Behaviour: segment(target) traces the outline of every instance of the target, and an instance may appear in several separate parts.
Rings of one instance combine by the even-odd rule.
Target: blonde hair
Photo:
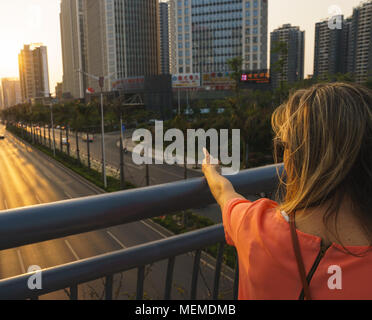
[[[336,218],[341,200],[346,193],[350,197],[366,230],[372,235],[372,103],[372,94],[370,90],[360,85],[343,83],[317,84],[309,89],[300,90],[291,95],[288,101],[277,109],[272,116],[272,125],[275,135],[275,158],[280,145],[284,146],[284,162],[285,168],[284,175],[281,179],[281,185],[285,191],[284,199],[279,208],[290,214],[297,210],[318,206],[331,199],[331,205],[324,218],[325,224],[332,215]]]

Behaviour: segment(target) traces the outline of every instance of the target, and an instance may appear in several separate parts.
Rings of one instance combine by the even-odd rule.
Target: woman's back
[[[235,246],[238,252],[240,277],[239,286],[239,299],[254,299],[261,300],[276,299],[295,300],[304,298],[303,289],[291,243],[290,226],[285,214],[279,210],[278,204],[268,199],[262,199],[255,202],[239,199],[235,199],[227,204],[223,214],[226,237],[229,244]],[[345,250],[340,244],[333,243],[329,246],[322,247],[324,242],[320,237],[297,229],[298,236],[306,274],[309,283],[312,299],[330,300],[337,299],[372,299],[372,278],[369,273],[372,263],[372,252],[369,246],[346,246]]]
[[[336,222],[338,227],[336,229],[333,223],[329,224],[329,229],[325,228],[323,221],[326,210],[326,206],[320,206],[313,208],[309,208],[305,210],[300,210],[296,211],[296,226],[298,230],[321,238],[324,245],[328,246],[334,243],[346,246],[370,246],[370,240],[364,231],[359,220],[356,218],[357,216],[353,210],[350,199],[345,197],[342,201],[340,207]]]

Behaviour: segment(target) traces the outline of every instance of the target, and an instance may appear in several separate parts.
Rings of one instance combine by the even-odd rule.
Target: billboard
[[[175,88],[193,88],[200,87],[200,75],[199,73],[196,73],[192,74],[181,74],[173,75],[172,78],[172,87]]]
[[[209,73],[203,73],[203,86],[211,86],[230,85],[234,85],[234,81],[231,78],[231,73],[229,72],[213,72]]]
[[[270,83],[270,76],[269,71],[265,69],[265,70],[256,71],[246,72],[248,73],[243,73],[240,80],[242,84],[243,83],[257,83],[255,84],[264,83]]]
[[[130,78],[125,78],[117,80],[113,82],[112,81],[112,86],[113,90],[122,90],[126,91],[135,90],[144,90],[145,77],[132,77]]]

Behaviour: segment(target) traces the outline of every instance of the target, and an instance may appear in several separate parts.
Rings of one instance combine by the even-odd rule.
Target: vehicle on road
[[[62,145],[69,145],[69,140],[68,142],[67,138],[62,138]]]
[[[87,142],[89,138],[89,143],[90,142],[94,142],[94,136],[92,134],[86,135],[88,134],[85,134],[82,136],[82,140],[85,142]]]
[[[4,140],[5,138],[6,137],[2,134],[0,134],[0,140]]]

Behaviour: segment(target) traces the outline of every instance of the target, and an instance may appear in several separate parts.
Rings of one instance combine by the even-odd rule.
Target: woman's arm
[[[234,199],[245,199],[244,197],[235,192],[234,188],[230,182],[230,181],[225,178],[219,174],[219,165],[211,164],[211,162],[216,162],[210,155],[206,149],[204,149],[205,158],[203,162],[202,170],[206,178],[212,194],[220,206],[222,211],[223,211],[226,204],[230,201]]]

